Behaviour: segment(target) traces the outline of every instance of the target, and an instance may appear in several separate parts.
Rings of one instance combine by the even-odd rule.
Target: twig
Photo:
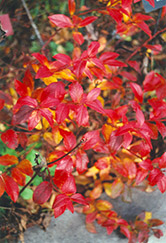
[[[152,36],[148,39],[140,46],[126,59],[126,62],[128,62],[132,57],[136,55],[139,51],[140,50],[145,46],[149,43],[147,42],[149,42],[155,38],[156,38],[156,36],[161,34],[165,32],[166,32],[166,26],[165,28],[157,32]]]
[[[32,177],[26,185],[20,190],[19,194],[21,194],[27,187],[34,179],[38,174],[40,171],[37,171]]]
[[[29,10],[25,1],[26,0],[21,0],[24,7],[26,11],[28,17],[30,21],[31,25],[32,26],[39,41],[41,46],[45,45],[44,44],[43,40],[42,39],[39,31],[36,25],[33,20]]]
[[[55,163],[62,159],[71,153],[77,148],[85,141],[83,140],[81,140],[76,146],[67,153],[61,157],[51,162],[47,163],[47,165],[50,165]]]

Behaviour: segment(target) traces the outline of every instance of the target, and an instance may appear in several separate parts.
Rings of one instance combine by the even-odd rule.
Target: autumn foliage
[[[158,188],[163,194],[166,190],[166,152],[158,152],[160,142],[164,142],[166,131],[165,121],[166,115],[166,81],[159,69],[155,68],[153,61],[154,57],[162,51],[162,45],[155,39],[164,37],[165,28],[153,33],[157,20],[153,17],[136,11],[136,7],[139,1],[125,0],[98,1],[99,7],[94,10],[87,6],[78,7],[75,0],[68,0],[68,15],[58,14],[48,16],[51,25],[59,31],[66,27],[74,44],[73,54],[58,53],[50,58],[44,52],[38,53],[33,53],[28,63],[24,64],[25,72],[22,80],[14,80],[14,87],[7,91],[0,91],[0,110],[11,114],[9,121],[0,120],[6,126],[1,133],[1,140],[7,147],[17,151],[18,156],[7,154],[0,157],[0,163],[4,168],[0,175],[0,197],[6,192],[14,203],[18,200],[22,191],[30,185],[26,180],[26,175],[32,178],[39,174],[44,180],[34,189],[33,198],[34,202],[43,205],[54,195],[52,207],[55,217],[59,217],[67,209],[73,213],[77,204],[83,205],[78,209],[86,215],[86,226],[89,231],[96,232],[94,221],[107,229],[108,235],[118,228],[132,242],[145,242],[148,238],[151,230],[157,238],[163,235],[160,229],[153,228],[164,223],[157,219],[147,219],[146,213],[138,216],[134,222],[130,223],[120,217],[114,210],[109,198],[114,199],[126,193],[130,188],[142,186],[144,190]],[[103,29],[103,36],[99,35],[98,40],[92,40],[89,32],[89,39],[85,39],[86,26],[94,26],[100,29],[106,23],[114,27],[117,37],[110,43],[107,38],[108,34],[107,30]],[[37,154],[35,160],[36,166],[25,158],[25,154],[20,152],[38,141],[42,142],[42,158],[40,163]],[[124,49],[124,56],[118,45],[132,37],[136,44]],[[144,71],[143,62],[145,57],[149,66]],[[108,201],[102,198],[104,193],[108,196]],[[54,167],[54,176],[49,172]],[[160,18],[164,18],[165,7]],[[155,1],[147,1],[153,6]]]

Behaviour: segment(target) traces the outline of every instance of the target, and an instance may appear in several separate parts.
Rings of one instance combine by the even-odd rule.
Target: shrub
[[[61,53],[56,54],[49,59],[46,50],[48,44],[53,40],[54,35],[46,42],[40,53],[34,53],[28,63],[24,64],[25,72],[22,81],[15,79],[13,87],[8,92],[0,91],[0,107],[3,114],[8,114],[7,120],[1,117],[1,133],[2,147],[7,146],[8,150],[1,153],[0,162],[2,172],[0,176],[0,197],[6,192],[11,199],[15,203],[25,191],[34,189],[33,196],[34,202],[40,205],[46,204],[48,200],[52,201],[52,208],[55,218],[60,216],[67,209],[73,213],[76,204],[83,204],[78,210],[86,215],[86,224],[89,231],[95,232],[94,221],[107,229],[108,235],[118,228],[132,242],[146,242],[150,234],[150,229],[158,239],[162,234],[161,230],[153,228],[164,223],[157,219],[152,219],[147,212],[138,216],[133,223],[128,222],[116,213],[111,203],[103,198],[103,194],[113,199],[125,194],[132,188],[141,186],[146,191],[156,186],[163,194],[166,190],[166,177],[164,173],[166,166],[166,152],[164,152],[164,140],[166,133],[165,121],[166,113],[165,89],[166,85],[160,66],[162,62],[158,55],[161,51],[166,28],[157,30],[160,15],[156,22],[156,11],[150,15],[142,14],[140,4],[127,0],[118,1],[114,0],[109,1],[99,0],[97,3],[79,8],[74,0],[68,0],[69,15],[55,14],[48,17],[53,28],[56,28],[56,34],[64,29],[68,34],[68,42],[73,42],[73,50],[71,54]],[[164,7],[160,20],[162,24],[165,12]],[[153,5],[155,1],[147,1]]]

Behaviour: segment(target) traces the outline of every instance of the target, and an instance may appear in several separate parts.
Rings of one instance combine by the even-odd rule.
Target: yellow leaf
[[[56,75],[52,75],[52,76],[46,78],[42,78],[43,82],[47,85],[52,84],[50,83],[57,82],[58,81]]]
[[[150,212],[145,212],[145,219],[143,221],[146,223],[148,223],[148,220],[152,218],[152,213]]]
[[[56,144],[53,138],[53,134],[50,132],[45,132],[43,136],[44,140],[48,142],[47,143],[53,146],[56,146]]]
[[[38,141],[40,138],[40,133],[37,133],[32,135],[28,138],[28,142],[27,145],[29,145],[33,143]]]
[[[112,204],[109,202],[105,200],[99,200],[95,203],[97,204],[95,205],[98,210],[101,211],[107,211],[113,208]]]
[[[120,178],[116,179],[113,183],[104,183],[104,187],[106,194],[112,198],[116,198],[117,197],[121,194],[124,189],[124,185]]]
[[[89,168],[87,173],[86,171],[86,176],[88,177],[93,176],[95,180],[97,174],[99,173],[99,169],[98,169],[94,166],[93,165],[90,169]]]
[[[108,142],[111,134],[114,129],[112,126],[105,124],[104,126],[103,124],[102,131],[102,132],[106,141],[107,142]]]

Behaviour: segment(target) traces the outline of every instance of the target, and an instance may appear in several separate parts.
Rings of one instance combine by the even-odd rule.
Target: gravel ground
[[[41,229],[37,226],[32,227],[27,230],[24,234],[25,243],[87,243],[118,243],[126,243],[129,241],[126,239],[122,239],[115,233],[110,234],[112,235],[107,235],[106,230],[98,226],[97,228],[98,234],[92,234],[88,232],[85,227],[84,221],[85,219],[84,215],[78,214],[76,213],[72,214],[67,210],[63,215],[56,219],[52,218],[51,225],[47,228],[46,232]],[[153,212],[152,213],[153,218],[158,218],[166,222],[166,193],[162,195],[158,190],[154,192],[149,194],[140,191],[134,190],[132,195],[133,195],[133,203],[124,203],[119,199],[112,202],[116,211],[122,216],[126,219],[131,219],[144,210]],[[152,236],[149,239],[148,243],[166,243],[166,223],[160,227],[163,231],[164,237],[158,239]]]

